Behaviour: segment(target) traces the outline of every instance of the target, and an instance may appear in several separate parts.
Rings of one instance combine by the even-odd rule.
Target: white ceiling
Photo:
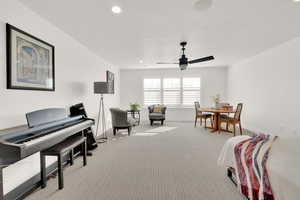
[[[199,66],[221,66],[233,64],[300,35],[300,2],[296,3],[291,0],[214,0],[211,8],[204,11],[197,10],[194,6],[196,0],[53,0],[49,1],[33,0],[20,0],[20,1],[70,35],[76,39],[103,58],[122,68],[146,68],[153,67],[157,61],[177,61],[181,53],[179,45],[180,41],[184,40],[188,41],[186,54],[191,59],[212,55],[216,56],[216,60]],[[120,5],[124,12],[118,16],[111,13],[112,5]],[[139,64],[139,60],[144,60],[143,64]]]

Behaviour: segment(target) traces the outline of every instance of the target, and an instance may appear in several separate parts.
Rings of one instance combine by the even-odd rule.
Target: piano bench
[[[70,158],[70,164],[73,165],[74,149],[76,147],[80,145],[81,145],[81,152],[83,156],[83,165],[84,167],[87,163],[87,149],[86,138],[82,136],[76,136],[78,137],[73,137],[69,138],[58,144],[48,149],[44,150],[40,152],[40,156],[41,178],[41,188],[45,188],[47,184],[46,165],[46,161],[45,157],[48,156],[57,156],[58,170],[58,181],[59,189],[63,189],[64,185],[63,176],[63,160],[62,160],[65,155],[69,154]]]

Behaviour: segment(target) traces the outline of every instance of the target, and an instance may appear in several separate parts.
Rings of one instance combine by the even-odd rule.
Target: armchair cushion
[[[154,113],[162,113],[162,107],[160,106],[155,106],[153,110]]]
[[[159,113],[158,113],[152,112],[154,113],[150,113],[149,116],[150,119],[154,119],[158,120],[165,119],[165,114]]]

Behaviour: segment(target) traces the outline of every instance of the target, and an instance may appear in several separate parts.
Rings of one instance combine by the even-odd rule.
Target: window
[[[193,105],[195,101],[200,101],[200,78],[183,78],[182,80],[183,84],[182,82],[183,105]]]
[[[158,77],[157,79],[144,79],[144,104],[147,105],[156,104],[160,104],[161,102],[161,81]]]
[[[144,105],[161,104],[169,105],[174,107],[185,106],[193,106],[195,101],[200,101],[200,78],[183,77],[181,78],[160,78],[144,79]]]
[[[167,79],[163,79],[163,104],[168,105],[180,105],[181,103],[181,89],[180,78],[165,78]]]

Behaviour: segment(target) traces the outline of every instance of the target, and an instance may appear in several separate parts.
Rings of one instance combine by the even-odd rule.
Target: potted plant
[[[140,107],[141,106],[137,103],[131,103],[130,106],[130,110],[133,111],[138,111]]]

